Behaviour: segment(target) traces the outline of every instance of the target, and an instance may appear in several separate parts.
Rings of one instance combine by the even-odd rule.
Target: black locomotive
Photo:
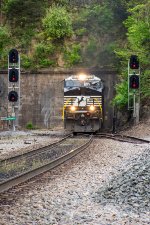
[[[100,78],[99,78],[94,75],[89,75],[81,74],[79,75],[74,75],[64,80],[64,105],[63,110],[64,128],[68,130],[75,132],[73,133],[82,132],[95,132],[101,130],[102,125],[103,121],[103,83]]]

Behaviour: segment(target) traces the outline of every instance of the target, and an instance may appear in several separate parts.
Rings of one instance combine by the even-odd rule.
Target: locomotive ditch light
[[[87,77],[86,74],[81,73],[81,74],[78,75],[79,80],[84,81],[86,78]]]
[[[95,110],[95,106],[93,105],[90,106],[90,111],[94,111]]]
[[[76,109],[75,106],[72,105],[70,108],[70,109],[73,113]]]

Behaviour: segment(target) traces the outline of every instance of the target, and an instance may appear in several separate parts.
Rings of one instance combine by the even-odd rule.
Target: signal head
[[[12,69],[10,69],[9,72],[9,82],[18,82],[18,70],[14,68]]]
[[[8,100],[11,102],[17,102],[18,100],[18,93],[15,91],[10,91],[8,95]]]
[[[129,81],[129,85],[131,89],[138,89],[139,87],[139,76],[137,75],[131,75]]]
[[[130,64],[129,62],[130,66],[130,69],[139,69],[139,61],[137,56],[135,55],[131,55],[130,60]]]
[[[18,51],[15,49],[11,49],[9,52],[9,63],[18,63],[19,58],[18,55]]]

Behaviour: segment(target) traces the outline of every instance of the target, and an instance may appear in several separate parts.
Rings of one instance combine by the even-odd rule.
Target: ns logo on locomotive
[[[100,78],[99,78],[94,75],[78,74],[80,75],[73,75],[68,78],[67,77],[64,81],[64,105],[63,110],[64,128],[68,130],[75,132],[73,133],[82,132],[96,132],[101,130],[103,121],[103,90],[104,86],[103,83]]]

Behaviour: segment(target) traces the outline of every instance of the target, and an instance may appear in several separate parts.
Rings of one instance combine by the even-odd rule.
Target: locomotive
[[[103,90],[104,86],[102,80],[94,75],[90,75],[80,74],[78,75],[73,75],[69,77],[64,80],[64,101],[63,112],[64,128],[68,130],[72,131],[75,133],[82,132],[87,133],[92,132],[96,132],[101,130],[103,121]]]

